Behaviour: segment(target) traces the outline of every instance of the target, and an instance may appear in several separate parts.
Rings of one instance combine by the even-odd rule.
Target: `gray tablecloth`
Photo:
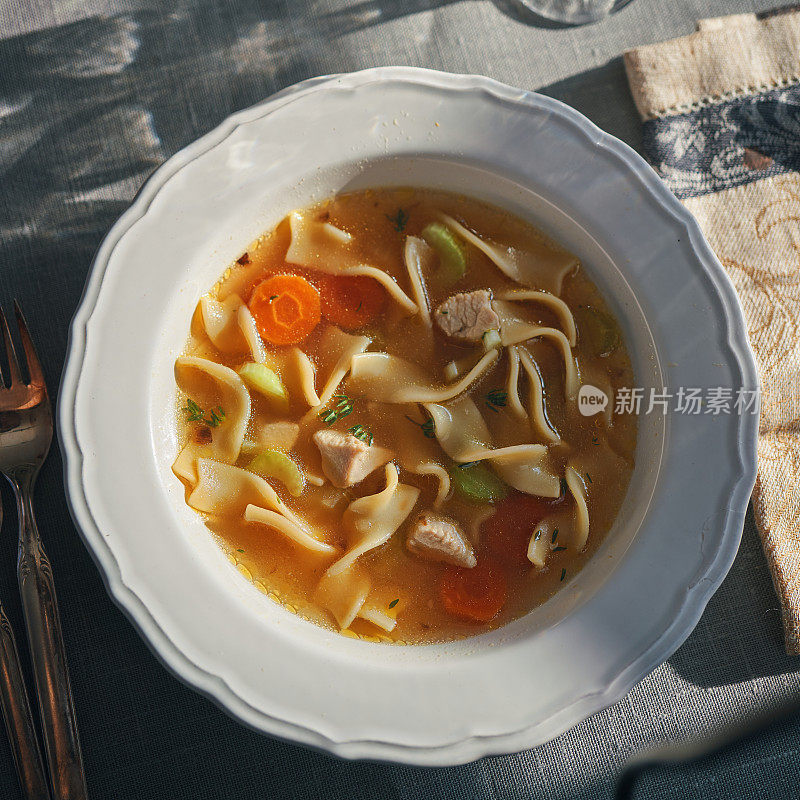
[[[626,48],[691,32],[696,18],[766,9],[776,0],[638,0],[600,24],[578,29],[559,28],[532,17],[512,0],[210,0],[151,3],[128,0],[6,0],[0,3],[0,302],[19,297],[35,333],[51,387],[55,390],[64,358],[68,325],[98,242],[155,165],[232,113],[308,76],[388,64],[410,64],[459,72],[479,72],[512,84],[537,89],[573,105],[606,130],[637,147],[639,128],[619,57]],[[91,796],[116,800],[282,797],[313,798],[608,798],[627,759],[653,745],[695,737],[798,692],[800,662],[783,654],[778,608],[750,516],[735,566],[686,644],[624,699],[546,746],[515,756],[488,759],[459,768],[422,770],[388,765],[351,764],[260,736],[242,727],[166,672],[105,594],[102,581],[71,523],[63,494],[59,456],[55,451],[42,472],[38,490],[41,529],[56,572]],[[764,741],[676,779],[660,773],[644,780],[641,797],[797,797],[799,725],[786,723]],[[15,579],[15,522],[11,495],[3,485],[2,498],[7,512],[0,540],[0,594],[18,631],[23,631]],[[19,797],[7,744],[0,738],[0,799]]]

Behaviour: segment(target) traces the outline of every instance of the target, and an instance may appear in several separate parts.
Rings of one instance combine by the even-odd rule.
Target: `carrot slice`
[[[321,303],[319,291],[302,276],[294,274],[279,274],[266,279],[257,285],[253,291],[248,305],[260,334],[266,340],[274,344],[283,345],[300,343],[311,333],[321,320]]]
[[[565,498],[563,493],[559,498],[551,499],[536,497],[531,495],[515,492],[497,504],[495,513],[485,521],[481,527],[481,544],[483,549],[499,562],[507,567],[515,567],[526,570],[531,566],[527,558],[527,550],[530,538],[535,526],[556,507],[563,503]]]
[[[367,276],[326,276],[321,280],[322,311],[324,318],[346,330],[355,330],[367,324],[383,310],[386,302],[386,292],[378,282]]]
[[[447,567],[443,573],[440,584],[440,594],[443,605],[447,612],[456,617],[472,622],[485,623],[490,621],[498,614],[505,604],[507,593],[506,579],[501,569],[492,560],[484,560],[473,568]]]

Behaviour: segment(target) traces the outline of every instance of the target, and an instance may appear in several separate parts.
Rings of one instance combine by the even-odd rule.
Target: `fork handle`
[[[13,630],[1,604],[0,605],[0,705],[20,784],[25,800],[49,800],[50,796],[33,721],[31,710],[21,668]]]
[[[43,735],[54,800],[86,800],[87,793],[71,688],[52,572],[50,563],[41,545],[31,501],[33,479],[15,485],[20,529],[17,572],[40,711]]]

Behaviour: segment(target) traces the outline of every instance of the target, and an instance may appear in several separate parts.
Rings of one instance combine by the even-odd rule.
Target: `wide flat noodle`
[[[212,343],[219,351],[226,353],[240,353],[249,351],[256,362],[263,363],[266,358],[266,352],[261,338],[249,309],[237,294],[230,294],[221,302],[207,295],[200,298],[199,307],[205,331]]]
[[[358,613],[358,617],[368,621],[387,632],[391,632],[397,624],[397,620],[381,609],[376,606],[365,603]]]
[[[177,385],[185,394],[197,402],[202,408],[212,409],[219,405],[226,414],[218,426],[211,428],[213,455],[221,461],[234,462],[238,457],[250,416],[251,404],[250,394],[238,374],[229,368],[210,360],[196,357],[183,356],[176,359],[174,370]]]
[[[433,504],[436,508],[440,507],[447,498],[450,492],[451,480],[448,471],[440,464],[436,462],[430,461],[417,464],[416,467],[410,470],[416,474],[423,475],[432,475],[436,477],[438,481],[438,488],[436,497]]]
[[[247,505],[253,504],[293,516],[292,512],[288,509],[272,487],[264,478],[241,468],[206,458],[197,458],[196,465],[198,480],[187,501],[189,505],[197,511],[217,515],[242,515]]]
[[[324,332],[320,342],[319,349],[331,363],[322,390],[319,394],[319,405],[327,403],[336,392],[341,382],[350,370],[356,357],[367,349],[372,341],[369,337],[349,334],[334,326],[329,326]]]
[[[244,514],[244,519],[249,522],[255,522],[266,525],[280,533],[295,544],[309,552],[321,555],[334,555],[338,552],[335,547],[314,537],[296,523],[280,513],[251,504],[246,506]]]
[[[253,359],[257,363],[265,363],[267,359],[266,349],[253,317],[248,306],[243,303],[238,310],[237,315],[238,323]]]
[[[241,451],[246,454],[252,454],[267,450],[274,450],[286,452],[290,451],[296,444],[300,434],[300,427],[297,423],[287,420],[278,420],[262,423],[256,427],[249,437],[244,440]]]
[[[314,600],[331,613],[342,631],[349,628],[363,606],[370,591],[370,580],[360,569],[352,568],[347,570],[332,573],[329,571],[324,574],[317,585],[314,595]]]
[[[493,349],[481,357],[468,373],[455,382],[441,386],[416,365],[400,357],[384,352],[370,352],[353,356],[349,386],[351,390],[371,400],[388,403],[441,403],[452,399],[463,393],[489,369],[498,360],[499,352]]]
[[[202,296],[199,302],[200,314],[206,334],[217,349],[223,352],[230,353],[242,352],[248,347],[238,323],[237,312],[243,301],[238,295],[231,294],[224,301],[220,302],[207,295]]]
[[[536,302],[546,306],[555,313],[562,325],[566,336],[571,347],[575,347],[577,340],[577,330],[573,315],[568,305],[558,297],[547,292],[532,290],[513,290],[496,293],[496,299],[500,301],[513,302]]]
[[[495,449],[491,444],[491,435],[477,406],[470,397],[464,396],[448,406],[427,403],[425,407],[434,421],[434,430],[442,448],[454,461],[462,463],[485,460],[490,460],[495,470],[506,483],[521,491],[539,496],[556,497],[560,494],[560,483],[552,468],[547,447],[540,444],[519,444]]]
[[[321,403],[315,387],[315,369],[313,364],[307,354],[298,347],[292,347],[290,353],[288,363],[289,369],[294,372],[296,382],[298,385],[305,400],[311,408],[317,406]]]
[[[420,492],[418,488],[399,483],[397,468],[390,462],[386,467],[386,488],[377,494],[361,497],[351,502],[342,517],[342,524],[348,538],[348,549],[342,557],[328,568],[328,573],[333,575],[349,569],[360,556],[387,541],[409,515],[417,500]]]
[[[297,210],[289,215],[289,221],[292,239],[286,255],[287,262],[330,274],[352,276],[363,276],[373,278],[381,284],[406,315],[417,314],[419,308],[388,273],[374,267],[362,264],[357,255],[351,251],[351,235],[326,222],[315,220]]]
[[[430,304],[426,293],[424,274],[429,273],[435,258],[435,252],[424,240],[413,236],[408,236],[405,241],[404,252],[404,260],[409,276],[415,301],[419,309],[420,317],[426,325],[431,326]]]
[[[507,397],[507,406],[511,413],[520,418],[527,418],[528,415],[521,401],[519,391],[520,359],[517,346],[507,347],[508,362],[509,360],[506,385]]]
[[[534,252],[530,246],[522,248],[498,244],[480,237],[447,214],[440,213],[438,217],[463,238],[482,252],[508,277],[516,282],[533,289],[543,289],[557,295],[561,292],[563,279],[578,266],[578,258],[565,252],[539,248]]]
[[[522,365],[529,379],[528,412],[532,429],[547,441],[555,443],[561,441],[560,437],[550,424],[545,414],[543,386],[542,379],[538,367],[533,358],[525,348],[520,346],[518,352]]]
[[[173,463],[172,468],[173,473],[183,481],[193,487],[198,482],[197,465],[197,459],[201,457],[209,457],[212,453],[212,448],[206,444],[197,444],[193,442],[188,442],[181,450]]]
[[[528,560],[539,569],[544,568],[549,557],[555,547],[566,547],[580,553],[585,547],[588,540],[589,530],[589,518],[586,497],[586,487],[582,477],[573,466],[568,465],[565,472],[565,481],[573,502],[542,519],[535,526],[532,532],[527,552]]]
[[[580,383],[579,371],[568,340],[564,333],[555,328],[536,325],[527,322],[516,315],[512,305],[503,301],[494,301],[493,305],[501,321],[500,335],[503,346],[509,347],[523,343],[531,339],[543,338],[551,340],[561,352],[565,363],[565,392],[568,400],[576,401]]]
[[[567,486],[574,499],[576,508],[576,524],[572,544],[578,552],[584,550],[589,534],[589,518],[587,500],[587,491],[582,473],[581,475],[570,462],[566,469],[565,475]]]
[[[495,455],[491,458],[494,469],[505,482],[517,490],[540,497],[557,498],[560,494],[560,481],[553,468],[548,449],[542,445],[528,445],[526,450],[510,448],[494,451]]]

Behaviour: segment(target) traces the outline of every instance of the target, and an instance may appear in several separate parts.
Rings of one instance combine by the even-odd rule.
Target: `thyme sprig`
[[[399,207],[397,211],[394,215],[387,214],[386,217],[390,221],[397,232],[403,232],[409,220],[409,215],[407,211]]]
[[[182,410],[187,413],[187,421],[203,423],[211,427],[217,427],[226,416],[224,411],[221,406],[217,406],[216,409],[212,409],[208,418],[205,415],[205,410],[198,405],[193,399],[187,397],[187,404]]]
[[[499,408],[506,407],[508,398],[508,392],[503,390],[495,389],[487,393],[485,400],[487,407],[496,413],[498,413]]]
[[[331,425],[337,421],[349,415],[353,410],[353,400],[344,394],[333,395],[331,406],[333,407],[323,409],[318,415],[323,422],[327,425]]]
[[[373,434],[369,428],[359,424],[349,428],[349,432],[357,438],[369,446],[373,445],[374,438]]]
[[[435,426],[433,418],[429,418],[424,422],[419,422],[408,415],[405,415],[406,419],[421,428],[423,435],[427,438],[435,438]]]

